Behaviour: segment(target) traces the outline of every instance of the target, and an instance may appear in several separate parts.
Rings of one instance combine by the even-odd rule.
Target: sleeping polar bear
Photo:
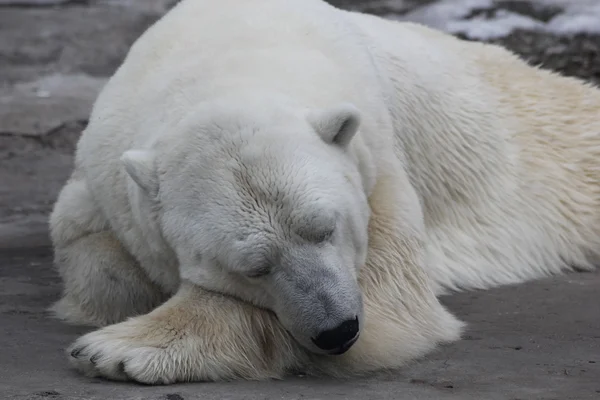
[[[57,262],[65,287],[63,297],[52,309],[67,322],[106,327],[81,337],[67,350],[72,364],[86,375],[148,383],[281,377],[292,370],[340,376],[399,366],[459,337],[464,326],[440,304],[435,296],[445,292],[517,283],[574,269],[592,270],[600,249],[600,91],[579,81],[531,67],[501,47],[463,41],[415,24],[392,22],[372,16],[338,10],[320,0],[183,0],[133,45],[125,61],[100,94],[77,150],[74,173],[61,192],[50,221]]]

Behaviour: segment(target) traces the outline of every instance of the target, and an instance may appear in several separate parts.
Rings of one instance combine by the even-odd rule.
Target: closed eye
[[[269,266],[263,266],[263,267],[256,269],[254,269],[245,273],[245,276],[249,278],[255,279],[263,277],[271,273],[271,267]]]
[[[325,242],[329,240],[333,236],[335,229],[317,229],[297,231],[297,234],[304,240],[314,244],[320,244]]]
[[[322,243],[328,240],[333,236],[334,232],[333,228],[332,230],[323,231],[316,235],[315,234],[314,241],[316,243]]]

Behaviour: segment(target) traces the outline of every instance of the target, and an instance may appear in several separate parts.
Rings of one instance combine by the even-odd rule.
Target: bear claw
[[[73,358],[79,358],[82,353],[85,349],[87,347],[77,347],[70,351],[70,356]]]
[[[98,352],[91,357],[90,358],[89,360],[92,365],[96,365],[99,358],[100,358],[100,354]]]

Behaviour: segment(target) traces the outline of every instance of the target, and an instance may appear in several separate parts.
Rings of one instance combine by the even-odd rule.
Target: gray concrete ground
[[[105,80],[119,64],[132,41],[174,2],[169,0],[0,0],[0,399],[326,399],[372,399],[575,400],[600,399],[600,273],[573,274],[514,287],[453,295],[442,300],[470,325],[464,341],[444,347],[404,369],[346,381],[292,377],[283,381],[192,384],[154,387],[83,378],[70,369],[63,354],[65,346],[88,329],[71,327],[49,318],[44,309],[59,297],[60,285],[53,267],[46,226],[48,212],[71,168],[73,148],[85,123],[93,100]],[[598,82],[600,78],[600,41],[597,36],[581,35],[566,38],[535,32],[518,32],[496,40],[537,63]],[[331,0],[338,5],[374,12],[403,14],[428,0],[363,1]],[[504,2],[507,6],[525,9],[521,2]]]
[[[63,349],[86,329],[69,327],[48,318],[43,309],[59,296],[58,280],[51,267],[51,251],[43,242],[34,247],[25,242],[22,247],[1,250],[0,256],[0,399],[163,399],[167,400],[198,399],[212,400],[321,399],[509,400],[583,400],[600,398],[600,304],[597,300],[600,283],[600,274],[576,274],[511,288],[507,287],[487,292],[466,293],[449,297],[443,301],[470,325],[464,340],[440,349],[425,359],[399,371],[376,374],[362,379],[338,380],[292,377],[283,381],[265,382],[203,383],[154,387],[84,378],[67,367]]]

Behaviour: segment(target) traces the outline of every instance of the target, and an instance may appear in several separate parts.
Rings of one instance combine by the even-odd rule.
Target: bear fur
[[[78,339],[68,350],[71,363],[86,375],[148,383],[211,380],[278,378],[293,370],[340,376],[398,367],[460,337],[464,325],[442,306],[436,296],[448,292],[519,283],[567,271],[593,269],[600,249],[600,117],[600,91],[588,84],[531,66],[499,46],[464,41],[425,27],[337,9],[320,0],[183,0],[138,39],[128,56],[100,94],[77,148],[74,172],[60,194],[50,221],[57,265],[64,283],[64,297],[52,307],[56,315],[68,322],[103,327]],[[286,328],[286,311],[273,310],[257,289],[193,265],[190,235],[207,241],[220,222],[229,227],[237,213],[217,189],[230,183],[216,179],[205,184],[215,192],[203,193],[194,175],[208,164],[220,171],[235,162],[242,146],[262,168],[255,172],[286,183],[280,168],[269,169],[261,154],[273,158],[275,165],[309,171],[306,183],[322,190],[325,205],[351,210],[356,243],[369,242],[364,251],[345,240],[334,246],[360,265],[339,272],[354,279],[327,290],[345,297],[355,281],[362,297],[360,338],[344,355],[330,356],[311,351]],[[210,207],[223,206],[228,212],[197,221],[193,212],[165,221],[175,207],[192,209],[193,193]],[[222,129],[234,146],[228,154],[214,131]],[[305,152],[308,162],[300,168],[295,164]],[[224,249],[236,240],[223,235]],[[252,220],[239,223],[252,229]]]

